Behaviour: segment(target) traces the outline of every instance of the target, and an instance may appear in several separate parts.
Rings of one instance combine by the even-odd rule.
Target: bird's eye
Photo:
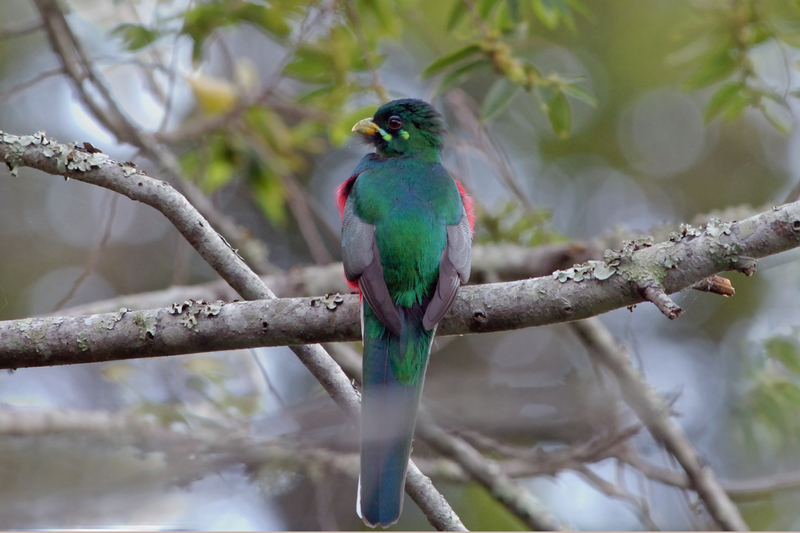
[[[403,124],[402,119],[397,116],[391,116],[387,122],[389,130],[393,131],[397,131],[401,129]]]

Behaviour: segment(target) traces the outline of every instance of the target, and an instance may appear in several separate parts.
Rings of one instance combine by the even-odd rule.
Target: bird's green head
[[[416,99],[402,99],[392,101],[380,107],[372,118],[362,119],[351,130],[362,135],[367,142],[374,145],[379,154],[388,157],[397,157],[411,155],[418,155],[435,160],[440,159],[444,129],[441,116],[429,103]]]

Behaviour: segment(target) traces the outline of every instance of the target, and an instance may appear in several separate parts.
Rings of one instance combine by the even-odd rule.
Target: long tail
[[[422,324],[422,312],[420,308],[401,309],[403,332],[401,336],[393,335],[379,320],[364,301],[363,316],[363,366],[361,432],[361,473],[359,484],[358,512],[367,525],[387,527],[397,521],[402,509],[405,479],[418,408],[434,332],[425,330]]]

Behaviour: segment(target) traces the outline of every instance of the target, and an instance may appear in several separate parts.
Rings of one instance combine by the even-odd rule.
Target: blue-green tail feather
[[[364,332],[361,433],[361,473],[359,489],[359,514],[368,525],[387,527],[396,522],[401,513],[404,493],[404,485],[418,407],[434,332],[425,330],[422,325],[423,309],[419,306],[399,309],[403,327],[401,336],[393,335],[379,320],[364,301]]]

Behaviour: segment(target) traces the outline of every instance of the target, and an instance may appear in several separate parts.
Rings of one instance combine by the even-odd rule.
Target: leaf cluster
[[[466,20],[471,20],[468,44],[438,59],[426,68],[421,76],[426,77],[443,74],[437,92],[442,93],[464,82],[479,73],[489,71],[498,76],[483,99],[481,117],[485,121],[504,111],[521,90],[533,96],[538,109],[547,116],[554,131],[561,139],[569,136],[572,123],[572,110],[567,95],[592,106],[597,106],[595,97],[576,80],[567,79],[555,72],[544,74],[523,54],[533,46],[531,28],[540,24],[546,30],[555,30],[562,26],[577,32],[574,13],[589,17],[588,9],[579,0],[533,0],[529,2],[514,0],[485,0],[478,2],[459,0],[454,4],[447,26],[449,32],[463,26]]]
[[[330,145],[338,146],[350,139],[350,127],[391,96],[378,75],[385,59],[382,46],[418,38],[414,21],[423,18],[438,22],[449,49],[420,73],[422,78],[438,77],[438,96],[477,77],[490,82],[481,99],[481,120],[497,119],[523,93],[548,120],[555,134],[565,140],[571,133],[575,105],[598,106],[586,80],[571,78],[557,72],[543,72],[531,59],[546,41],[556,41],[571,33],[592,30],[586,24],[593,16],[581,0],[449,0],[434,6],[417,1],[379,0],[342,0],[324,3],[317,0],[209,0],[191,3],[180,13],[145,24],[126,22],[111,31],[135,55],[169,45],[167,35],[189,37],[198,72],[211,62],[205,53],[219,35],[243,25],[253,27],[279,46],[284,55],[277,76],[269,81],[237,81],[188,78],[199,108],[191,118],[222,114],[219,127],[190,139],[195,146],[182,157],[185,170],[210,193],[238,178],[248,184],[266,216],[276,225],[288,221],[286,179],[301,179],[308,173],[313,156]],[[671,59],[691,73],[686,81],[689,89],[715,88],[706,110],[707,121],[719,116],[736,119],[748,106],[758,109],[778,130],[788,131],[788,101],[799,94],[782,94],[765,82],[754,67],[753,52],[768,43],[786,47],[799,43],[798,3],[775,0],[734,0],[695,10],[697,16],[682,32],[687,45]],[[232,56],[229,73],[247,70]],[[429,15],[447,9],[441,20]],[[512,232],[513,242],[522,238]]]
[[[671,63],[686,68],[689,73],[685,83],[686,89],[695,90],[714,87],[706,106],[705,118],[708,123],[718,117],[730,120],[738,119],[747,108],[756,108],[777,131],[787,135],[791,128],[791,109],[788,100],[800,97],[800,91],[790,91],[788,84],[796,67],[789,58],[790,48],[800,45],[800,3],[762,0],[736,0],[714,2],[710,9],[696,11],[697,18],[689,23],[680,37],[689,43],[671,57]],[[786,85],[782,87],[766,78],[755,66],[754,55],[766,47],[774,47],[783,58]]]

